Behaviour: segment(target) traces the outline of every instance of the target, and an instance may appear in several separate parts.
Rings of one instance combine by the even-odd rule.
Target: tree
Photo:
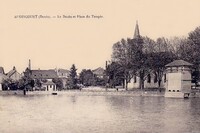
[[[106,75],[104,75],[103,78],[96,77],[96,85],[99,86],[106,86],[106,84],[108,81],[108,79]]]
[[[67,84],[70,89],[77,89],[78,88],[77,83],[77,71],[76,73],[77,70],[74,64],[73,64],[71,68],[70,67],[69,80]]]
[[[52,78],[52,82],[56,84],[57,88],[60,90],[64,88],[62,79],[58,78],[54,78],[53,80]]]
[[[128,83],[133,76],[133,70],[134,70],[131,65],[132,64],[131,59],[132,55],[130,54],[132,54],[131,47],[130,42],[129,44],[130,39],[124,40],[126,39],[120,39],[122,40],[118,42],[113,45],[112,62],[114,62],[118,64],[115,69],[119,70],[119,74],[123,77],[121,77],[123,80],[123,85],[127,90],[127,87]]]
[[[42,85],[42,83],[40,79],[35,79],[35,87],[39,87],[39,89]]]
[[[154,80],[155,84],[156,82],[158,83],[158,87],[162,86],[161,85],[162,78],[164,74],[166,67],[165,69],[165,65],[171,62],[175,59],[175,55],[171,52],[170,51],[166,51],[164,52],[160,52],[150,53],[148,60],[149,67],[152,71],[154,74],[156,79]]]
[[[4,79],[2,83],[2,90],[8,90],[10,87],[11,82],[12,84],[12,80],[8,78],[9,79]]]
[[[32,90],[32,89],[34,86],[34,80],[28,77],[24,76],[20,79],[18,80],[16,80],[16,81],[9,78],[4,80],[3,81],[2,86],[3,90],[9,90],[7,89],[14,90],[24,90],[24,89],[28,90]]]
[[[147,54],[149,53],[153,53],[157,51],[157,45],[155,41],[150,38],[146,36],[147,37],[143,37],[143,43],[144,41],[143,48],[143,52]]]
[[[175,47],[176,45],[176,55],[178,59],[181,59],[189,62],[193,64],[194,65],[193,67],[194,69],[192,73],[193,82],[196,84],[200,77],[199,74],[200,56],[200,50],[199,52],[200,46],[200,27],[198,27],[193,31],[192,31],[189,33],[187,38],[179,38],[177,37],[172,39],[171,42]]]
[[[197,46],[198,47],[200,47],[200,26],[198,27],[193,31],[189,33],[189,35],[188,39],[192,41],[191,42]]]
[[[192,51],[189,52],[192,52],[193,61],[192,63],[196,66],[194,67],[198,68],[200,64],[200,49],[199,51],[200,47],[200,27],[197,27],[195,30],[189,33],[188,42],[188,43],[190,46]]]
[[[97,84],[97,78],[90,69],[86,70],[87,69],[83,69],[80,74],[80,82],[85,86],[96,86]]]
[[[144,42],[142,37],[140,36],[135,37],[137,38],[131,39],[126,39],[128,40],[123,39],[113,45],[113,49],[112,58],[113,62],[117,63],[119,65],[114,69],[118,68],[117,69],[121,75],[122,80],[123,78],[124,84],[124,86],[127,90],[127,85],[132,77],[135,75],[139,76],[140,78],[140,87],[141,89],[144,88],[144,81],[148,71],[149,71],[147,61],[147,55],[144,51]]]
[[[162,78],[164,74],[165,69],[165,65],[169,63],[175,59],[177,58],[176,53],[176,46],[178,45],[175,45],[172,43],[167,39],[163,37],[159,38],[155,41],[147,37],[145,37],[143,38],[144,42],[143,51],[147,59],[145,59],[146,65],[145,67],[149,69],[148,73],[150,73],[154,74],[154,83],[158,82],[158,87],[162,86],[161,85]],[[177,38],[176,39],[177,41]]]
[[[31,70],[28,68],[27,67],[24,73],[24,76],[22,77],[20,81],[20,85],[23,89],[28,90],[33,90],[34,85],[35,87],[35,82],[33,78],[31,76]]]
[[[26,90],[33,90],[33,88],[35,85],[35,84],[34,80],[30,77],[25,76],[23,77],[22,78],[22,83],[21,83],[23,87],[22,88]]]
[[[144,82],[146,77],[149,73],[149,70],[150,72],[148,65],[149,67],[148,60],[147,62],[148,58],[147,53],[145,53],[144,46],[144,41],[142,37],[138,37],[140,38],[129,39],[128,42],[130,46],[130,58],[132,73],[140,78],[140,82],[139,85],[140,89],[143,89],[144,87]]]
[[[200,27],[197,27],[195,30],[190,32],[188,37],[186,38],[181,38],[172,40],[174,45],[177,45],[176,53],[179,59],[182,59],[191,63],[193,63],[195,68],[198,68],[200,63],[200,50],[199,52],[200,46]],[[177,44],[178,42],[178,46]]]
[[[107,76],[108,74],[108,82],[110,87],[114,87],[118,85],[123,85],[124,87],[124,79],[123,74],[124,76],[124,70],[123,72],[122,66],[121,66],[116,62],[110,62],[112,63],[108,65],[106,71]]]
[[[186,46],[189,47],[187,51],[188,51],[189,54],[190,52],[191,59],[188,61],[194,64],[194,71],[192,75],[193,75],[192,77],[194,81],[194,83],[196,83],[197,84],[200,79],[200,69],[199,71],[200,65],[200,49],[199,51],[200,47],[200,26],[198,27],[193,31],[189,33],[188,42]]]

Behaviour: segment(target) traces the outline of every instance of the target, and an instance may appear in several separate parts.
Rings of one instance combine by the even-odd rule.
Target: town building
[[[46,91],[53,91],[57,90],[56,84],[54,82],[53,84],[53,79],[58,78],[57,74],[55,70],[29,70],[29,75],[31,79],[32,77],[32,79],[41,81],[41,88]]]
[[[56,91],[57,89],[57,87],[55,83],[51,81],[46,80],[48,81],[44,82],[42,82],[41,86],[42,90],[47,91]]]
[[[16,70],[15,65],[12,70],[11,70],[6,74],[8,78],[10,78],[12,80],[16,81],[20,79],[21,79],[22,75]]]
[[[29,60],[28,68],[25,70],[24,75],[26,77],[28,77],[34,80],[35,81],[35,85],[34,89],[46,91],[55,91],[57,90],[57,86],[56,85],[53,81],[55,79],[59,78],[58,74],[57,76],[57,71],[55,69],[45,70],[39,70],[41,69],[36,70],[32,70],[31,67],[31,60]],[[36,83],[38,82],[42,84],[41,85],[39,88]]]
[[[55,70],[59,78],[68,78],[70,73],[70,71],[66,69],[63,69],[59,68],[59,69],[56,68]]]

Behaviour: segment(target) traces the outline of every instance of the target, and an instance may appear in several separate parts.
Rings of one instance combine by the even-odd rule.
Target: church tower
[[[138,21],[136,21],[135,31],[134,32],[133,41],[138,44],[142,44],[143,42],[143,40],[141,36],[140,35],[139,28]]]

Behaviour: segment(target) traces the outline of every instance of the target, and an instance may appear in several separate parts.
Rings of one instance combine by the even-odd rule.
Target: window
[[[172,91],[175,92],[175,90]]]
[[[166,82],[166,74],[164,74],[164,82]]]
[[[157,83],[158,82],[157,78],[157,74],[155,73],[154,79],[154,83]]]
[[[177,92],[180,92],[180,90],[177,90]]]
[[[149,73],[147,77],[147,82],[150,83],[151,83],[151,75]]]
[[[137,78],[138,77],[134,76],[134,83],[138,82],[137,81]]]
[[[171,90],[168,91],[171,92]]]

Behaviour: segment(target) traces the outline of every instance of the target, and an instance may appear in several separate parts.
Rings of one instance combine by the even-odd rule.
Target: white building
[[[56,91],[57,89],[56,84],[51,81],[47,80],[47,82],[42,83],[42,86],[41,86],[44,90],[45,91]]]
[[[191,72],[191,66],[193,65],[185,61],[181,60],[176,60],[166,65],[167,69],[167,76],[166,91],[165,96],[168,97],[189,97],[189,95],[191,91],[191,83],[192,79]]]

